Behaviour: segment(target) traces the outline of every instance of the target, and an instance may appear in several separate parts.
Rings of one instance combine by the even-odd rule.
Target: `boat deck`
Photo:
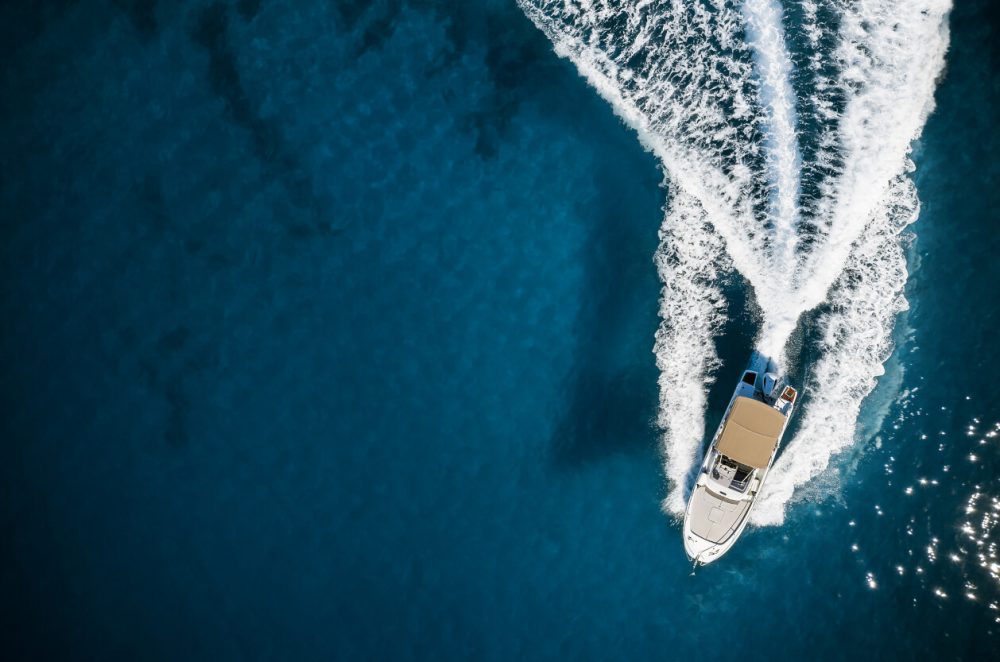
[[[713,543],[720,544],[729,539],[739,527],[751,504],[749,500],[736,501],[727,499],[712,492],[703,485],[698,485],[691,497],[690,508],[688,515],[691,531],[696,535]]]

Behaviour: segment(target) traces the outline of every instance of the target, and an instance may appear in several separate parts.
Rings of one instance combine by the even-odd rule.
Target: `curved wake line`
[[[664,457],[668,481],[675,486],[686,486],[702,441],[703,420],[711,374],[719,364],[713,342],[691,344],[690,338],[712,338],[725,320],[725,300],[717,284],[720,272],[726,265],[722,242],[708,224],[705,213],[695,198],[679,189],[672,198],[660,232],[660,245],[654,260],[664,286],[660,300],[660,315],[663,321],[655,337],[654,353],[659,370],[660,402],[658,425],[672,442],[664,445]],[[686,497],[682,489],[672,489],[663,506],[668,512],[683,513]]]
[[[858,241],[829,300],[830,311],[821,318],[820,360],[812,367],[806,390],[808,394],[801,427],[777,459],[751,516],[751,522],[759,525],[783,523],[787,505],[799,487],[826,470],[835,454],[849,447],[855,440],[857,421],[863,401],[874,389],[892,350],[892,332],[897,315],[909,307],[903,295],[907,277],[906,257],[900,237],[907,225],[916,220],[919,208],[915,189],[909,179],[901,176],[893,184],[890,195]]]
[[[766,157],[770,178],[773,183],[770,214],[773,225],[772,258],[774,270],[781,274],[792,274],[795,268],[795,256],[798,240],[796,229],[799,214],[798,201],[800,190],[798,173],[801,167],[795,113],[795,99],[791,84],[791,59],[785,47],[781,8],[775,0],[747,0],[743,6],[748,41],[753,49],[757,75],[761,82],[760,101],[767,110]]]
[[[822,249],[807,252],[797,282],[801,312],[828,301],[831,310],[821,320],[820,360],[810,370],[802,426],[778,458],[751,520],[758,524],[780,524],[797,488],[826,470],[834,455],[855,443],[857,419],[862,403],[875,387],[892,350],[892,332],[897,315],[908,306],[903,294],[907,276],[905,256],[900,238],[904,227],[917,219],[919,207],[916,190],[908,176],[914,166],[907,156],[934,106],[933,93],[942,70],[948,43],[947,15],[951,4],[946,0],[866,1],[853,4],[843,15],[837,58],[845,64],[839,84],[848,90],[848,103],[839,124],[844,167],[827,192],[831,218]],[[783,343],[787,338],[766,339],[762,342]]]
[[[833,182],[829,182],[823,197],[833,202],[823,240],[805,254],[795,282],[794,310],[800,314],[821,304],[843,269],[854,244],[872,218],[873,210],[884,200],[895,177],[911,168],[906,156],[934,107],[933,92],[944,64],[948,41],[947,17],[951,0],[869,0],[851,4],[843,13],[838,45],[833,57],[843,65],[838,85],[847,95],[846,109],[838,120],[842,169]],[[764,339],[774,346],[788,338]]]
[[[663,164],[669,194],[655,263],[663,285],[654,351],[660,372],[660,426],[668,492],[663,509],[682,514],[688,485],[702,450],[708,388],[719,365],[713,342],[725,320],[725,300],[718,284],[721,273],[735,268],[750,282],[763,315],[757,348],[779,361],[801,315],[826,301],[818,359],[807,377],[801,429],[781,453],[752,519],[757,524],[779,524],[798,487],[827,469],[834,454],[854,443],[860,405],[874,387],[892,347],[892,329],[897,313],[905,307],[906,266],[901,236],[920,208],[908,172],[913,168],[906,155],[933,107],[933,92],[947,50],[949,0],[805,0],[801,30],[809,53],[796,73],[786,45],[782,11],[778,0],[745,0],[738,8],[725,0],[650,2],[562,0],[517,0],[526,14],[551,40],[557,53],[569,60]],[[808,97],[797,98],[791,80],[807,76]],[[809,159],[799,147],[808,126]]]
[[[598,10],[589,8],[590,3],[566,3],[543,0],[536,2],[518,0],[525,13],[552,41],[557,54],[574,62],[580,72],[626,124],[636,131],[642,144],[660,159],[673,185],[691,194],[708,213],[713,229],[726,241],[726,249],[737,269],[758,279],[767,270],[765,257],[754,250],[756,239],[762,235],[763,227],[754,227],[751,168],[745,162],[754,156],[739,143],[737,131],[726,123],[726,116],[757,123],[750,110],[752,104],[739,90],[750,85],[750,63],[726,59],[715,51],[726,46],[746,49],[735,35],[742,27],[732,10],[714,18],[695,7],[671,6],[681,15],[655,16],[640,13],[647,5]],[[693,47],[706,65],[684,53],[661,52],[666,62],[635,71],[625,63],[657,39],[669,45],[697,41]],[[628,31],[622,43],[594,46],[595,34],[600,35],[624,13],[633,29]],[[716,150],[734,152],[733,163],[723,163]],[[704,80],[704,88],[692,91],[691,80]],[[724,109],[724,98],[734,92],[731,109]],[[676,95],[684,98],[681,104],[671,103]]]

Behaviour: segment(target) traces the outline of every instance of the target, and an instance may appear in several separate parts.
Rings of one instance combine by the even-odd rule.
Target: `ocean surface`
[[[46,1],[0,4],[0,567],[4,659],[333,659],[337,660],[562,659],[991,659],[1000,646],[1000,285],[1000,14],[989,0],[920,3],[857,19],[861,35],[887,17],[911,16],[939,40],[887,40],[921,65],[911,71],[861,36],[860,57],[892,67],[847,67],[835,34],[853,21],[836,3],[747,1],[732,33],[714,34],[720,17],[601,14],[542,1]],[[728,555],[694,573],[683,552],[676,504],[751,350],[772,347],[805,395],[757,520]],[[858,128],[912,126],[881,153],[843,131],[857,91],[882,90],[889,111],[858,119]],[[727,120],[746,118],[745,130],[717,132],[705,101],[721,88]],[[679,24],[707,37],[688,53],[668,50]],[[657,24],[660,37],[622,49],[614,39]],[[891,179],[890,191],[860,193],[866,183]],[[731,194],[739,213],[707,207]],[[742,83],[715,85],[720,70]],[[909,35],[903,17],[888,32]],[[892,161],[881,180],[869,168]],[[711,70],[693,68],[712,52]]]

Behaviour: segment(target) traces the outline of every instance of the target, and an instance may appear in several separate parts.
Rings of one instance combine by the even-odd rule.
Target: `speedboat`
[[[798,392],[776,373],[776,365],[767,357],[755,352],[735,390],[720,424],[707,451],[687,506],[683,526],[684,547],[689,559],[696,565],[705,565],[718,559],[732,547],[747,525],[750,512],[772,465],[798,396]]]

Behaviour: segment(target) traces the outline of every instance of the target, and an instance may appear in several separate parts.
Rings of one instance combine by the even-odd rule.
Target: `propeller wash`
[[[654,351],[660,372],[659,426],[669,487],[663,510],[677,516],[684,512],[687,485],[698,465],[708,389],[719,365],[713,342],[725,320],[726,301],[718,279],[734,269],[752,286],[762,319],[756,348],[781,363],[785,346],[802,314],[824,303],[819,346],[805,386],[809,394],[799,430],[781,455],[751,517],[755,524],[780,524],[796,489],[823,471],[834,454],[853,444],[861,402],[874,388],[892,346],[892,329],[897,313],[906,309],[904,231],[920,212],[908,153],[933,107],[933,94],[947,51],[949,0],[806,0],[796,4],[765,0],[730,2],[719,0],[518,0],[523,11],[575,67],[661,161],[668,197],[655,260],[663,285]]]

